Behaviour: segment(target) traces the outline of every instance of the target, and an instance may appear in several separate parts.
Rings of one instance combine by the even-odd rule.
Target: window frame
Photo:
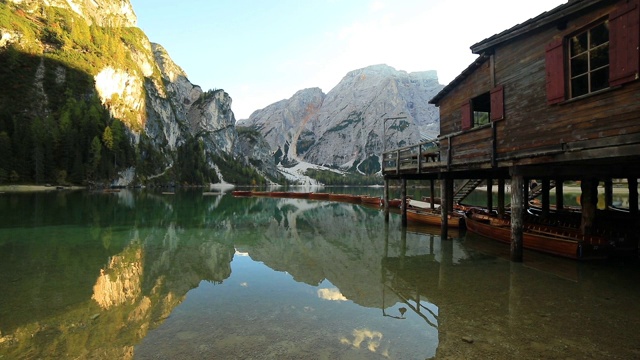
[[[564,51],[566,55],[566,64],[567,68],[566,81],[568,99],[573,99],[585,96],[608,89],[610,86],[609,78],[611,62],[610,55],[610,45],[611,37],[609,27],[609,19],[607,17],[596,20],[578,31],[565,37]],[[604,24],[607,30],[607,40],[597,45],[592,46],[592,31]],[[592,69],[592,62],[595,56],[593,56],[596,52],[606,46],[607,60],[606,65],[602,65]],[[573,47],[572,45],[573,39],[586,34],[586,49],[577,54],[573,54]],[[586,70],[576,75],[573,72],[573,61],[586,54]],[[604,70],[606,74],[606,84],[605,86],[594,89],[594,74]],[[586,76],[587,83],[586,86],[586,92],[581,92],[575,95],[574,80]]]

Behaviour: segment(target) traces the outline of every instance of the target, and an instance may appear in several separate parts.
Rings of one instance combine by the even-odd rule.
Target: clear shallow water
[[[116,194],[69,192],[0,195],[0,359],[77,358],[198,359],[202,358],[295,359],[413,359],[524,358],[627,359],[640,357],[639,265],[635,262],[580,263],[527,252],[523,265],[508,262],[508,247],[452,230],[453,239],[441,241],[437,229],[412,227],[402,232],[397,213],[386,226],[381,211],[356,205],[307,200],[205,196],[195,191],[172,195],[124,191]]]

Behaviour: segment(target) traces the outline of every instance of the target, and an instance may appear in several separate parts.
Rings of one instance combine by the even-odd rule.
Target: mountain
[[[436,71],[406,73],[385,65],[375,65],[349,72],[336,86],[325,95],[319,88],[300,90],[289,99],[280,101],[255,112],[247,119],[238,121],[238,126],[255,129],[264,136],[278,163],[288,166],[303,162],[345,170],[371,174],[379,171],[381,166],[381,154],[383,150],[416,143],[424,139],[435,138],[439,132],[439,113],[436,107],[427,102],[444,87],[438,81]]]
[[[143,31],[135,27],[137,19],[129,0],[8,0],[0,4],[0,75],[0,94],[0,182],[54,182],[59,184],[78,183],[92,184],[169,183],[202,184],[224,181],[239,183],[264,183],[266,178],[278,182],[279,175],[272,158],[256,146],[263,146],[250,133],[237,134],[230,95],[219,89],[206,91],[191,83],[183,69],[173,62],[166,50],[159,44],[151,43]],[[252,149],[248,157],[241,151]]]

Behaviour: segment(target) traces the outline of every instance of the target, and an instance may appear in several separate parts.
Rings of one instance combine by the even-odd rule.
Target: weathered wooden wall
[[[564,27],[552,24],[495,47],[494,58],[495,83],[492,82],[491,60],[487,60],[441,99],[439,104],[441,115],[441,136],[451,135],[453,146],[451,164],[491,159],[493,129],[488,127],[461,131],[461,106],[475,96],[488,92],[495,86],[504,85],[505,118],[496,122],[496,150],[498,159],[516,159],[519,155],[561,151],[576,142],[601,141],[608,138],[613,145],[621,136],[633,140],[635,135],[640,136],[640,81],[636,80],[621,87],[613,88],[597,93],[551,105],[546,102],[545,46],[555,39],[566,37],[606,17],[616,5],[614,1],[609,6],[584,14],[579,18],[567,22]],[[449,139],[441,142],[443,153],[447,150]],[[540,163],[549,160],[540,157]],[[531,158],[527,163],[536,163]]]

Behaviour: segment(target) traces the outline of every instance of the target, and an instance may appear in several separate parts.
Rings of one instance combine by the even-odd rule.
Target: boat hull
[[[579,234],[571,233],[565,230],[564,233],[560,231],[554,233],[552,229],[531,225],[525,225],[523,231],[523,248],[542,252],[573,259],[587,259],[606,258],[610,253],[610,247],[606,241],[606,239],[590,237],[581,239]],[[502,242],[506,244],[511,244],[511,227],[509,219],[500,219],[488,216],[473,217],[475,216],[466,216],[465,222],[467,230],[476,234]]]
[[[411,222],[415,222],[428,225],[441,226],[442,222],[442,217],[440,213],[426,210],[407,209],[406,213],[407,215],[407,220]],[[464,222],[463,216],[456,214],[449,214],[447,222],[448,227],[459,228]]]

